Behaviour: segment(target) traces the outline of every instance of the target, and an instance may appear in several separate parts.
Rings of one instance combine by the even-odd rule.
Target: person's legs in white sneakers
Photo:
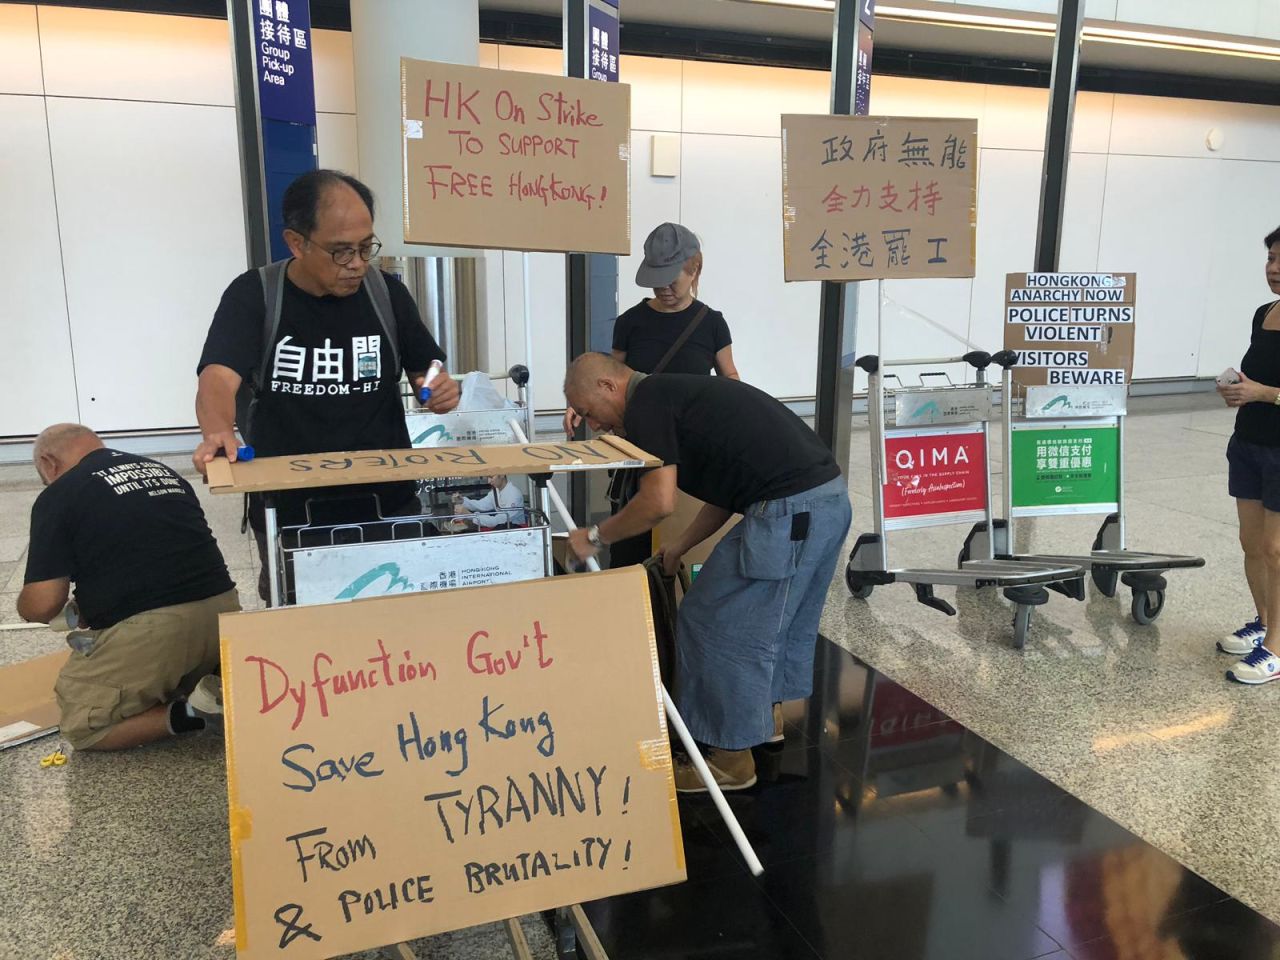
[[[1246,555],[1246,576],[1259,608],[1259,618],[1265,624],[1280,624],[1280,513],[1266,508],[1262,502],[1237,500],[1241,525],[1240,536]],[[1242,683],[1256,685],[1280,678],[1280,631],[1268,627],[1267,634],[1260,645],[1225,673],[1227,678]]]

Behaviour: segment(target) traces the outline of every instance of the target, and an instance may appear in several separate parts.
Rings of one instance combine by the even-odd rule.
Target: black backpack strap
[[[391,300],[386,278],[380,269],[372,265],[365,275],[363,286],[369,297],[390,346],[393,363],[394,375],[398,378],[402,369],[401,365],[398,340],[398,322]]]
[[[258,268],[264,291],[264,312],[262,332],[262,349],[259,363],[253,374],[253,387],[255,396],[261,392],[266,379],[266,372],[272,359],[276,336],[280,327],[285,274],[289,259],[285,259],[267,264]]]

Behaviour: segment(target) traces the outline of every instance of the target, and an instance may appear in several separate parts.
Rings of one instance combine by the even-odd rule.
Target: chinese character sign
[[[1032,386],[1049,386],[1065,391],[1049,400],[1066,408],[1072,405],[1070,388],[1115,387],[1125,389],[1132,374],[1136,292],[1135,273],[1012,273],[1007,275],[1005,310],[1005,349],[1016,351],[1018,363],[1013,369],[1013,381],[1020,391]]]
[[[254,0],[251,12],[255,13],[255,50],[261,117],[314,126],[316,113],[311,48],[311,30],[308,0]]]
[[[630,250],[630,87],[621,84],[405,59],[401,60],[403,124],[404,202],[404,235],[406,242],[517,250],[628,254]],[[610,37],[610,57],[617,56]]]
[[[593,5],[588,8],[589,18],[589,55],[590,59],[589,78],[597,81],[618,82],[619,30],[619,21],[616,9],[612,14]]]
[[[685,880],[684,856],[658,679],[647,586],[642,572],[629,570],[228,616],[220,620],[226,707],[228,785],[238,957],[319,960],[482,923]],[[430,573],[465,586],[454,565]]]
[[[977,120],[803,115],[782,116],[784,265],[785,279],[845,281],[886,278],[974,277],[976,208]]]
[[[1080,512],[1114,511],[1119,495],[1119,433],[1115,425],[1045,426],[1034,425],[1029,428],[1017,425],[1012,433],[1011,458],[1012,499],[1015,515],[1038,515],[1034,510],[1045,507],[1065,508],[1078,506]]]

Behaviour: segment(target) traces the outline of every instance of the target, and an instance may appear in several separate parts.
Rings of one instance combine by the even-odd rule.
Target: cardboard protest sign
[[[249,492],[348,485],[375,482],[481,476],[496,474],[518,475],[581,470],[650,467],[660,466],[662,462],[619,437],[607,435],[591,440],[560,443],[486,445],[386,451],[376,450],[259,458],[246,462],[217,459],[208,465],[208,482],[213,493]]]
[[[630,89],[628,85],[401,58],[403,126],[404,234],[405,242],[532,251],[630,253]]]
[[[685,866],[646,581],[639,567],[606,573],[313,607],[276,609],[221,617],[231,841],[238,957],[329,957],[537,911],[684,880]]]
[[[817,115],[782,115],[784,280],[850,281],[883,278],[974,277],[975,270],[977,120]]]
[[[53,688],[59,672],[70,656],[70,649],[63,649],[54,653],[0,668],[0,749],[18,745],[57,731],[60,715]]]
[[[1018,354],[1018,363],[1012,370],[1016,394],[1021,395],[1029,386],[1053,386],[1064,391],[1048,401],[1088,412],[1088,397],[1072,398],[1070,388],[1109,386],[1126,387],[1132,375],[1136,292],[1136,273],[1009,273],[1006,282],[1004,347]]]

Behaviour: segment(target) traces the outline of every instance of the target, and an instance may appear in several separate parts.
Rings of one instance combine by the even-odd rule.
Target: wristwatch
[[[601,548],[605,545],[600,535],[599,526],[594,524],[587,528],[586,534],[589,543],[594,547]]]

